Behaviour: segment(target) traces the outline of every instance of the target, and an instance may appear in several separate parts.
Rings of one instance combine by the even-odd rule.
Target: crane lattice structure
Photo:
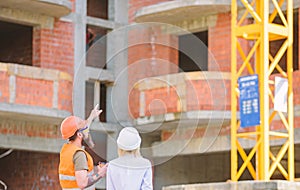
[[[232,181],[238,181],[243,173],[248,170],[254,180],[262,180],[269,181],[277,168],[287,180],[294,181],[294,154],[293,93],[292,89],[293,57],[293,0],[252,0],[252,3],[247,0],[232,0],[231,15],[232,13],[232,31],[231,72],[232,76],[231,89],[231,110],[232,114],[231,125],[231,177]],[[253,131],[245,132],[247,130],[240,130],[240,122],[237,115],[238,111],[238,105],[239,93],[237,79],[246,73],[258,75],[260,110],[260,125],[252,127]],[[274,102],[274,81],[271,76],[276,68],[280,77],[288,79],[287,106],[287,116],[282,112],[273,110],[270,106],[270,101]],[[275,131],[270,129],[270,125],[276,116],[279,117],[284,127],[283,131]],[[270,41],[284,40],[284,41],[275,56],[270,53]],[[277,154],[272,153],[270,149],[270,140],[279,139],[283,142]],[[255,143],[248,153],[242,145],[241,139],[252,139]],[[253,45],[249,51],[245,52],[242,47],[241,41],[245,41]],[[286,53],[286,69],[279,65],[279,61],[283,58]],[[281,164],[285,155],[287,158],[287,166]],[[276,17],[281,20],[280,24],[273,23]],[[241,10],[241,4],[245,10],[244,14],[239,14]],[[283,12],[282,7],[286,7],[286,13]],[[255,160],[255,168],[253,165],[253,160]],[[255,63],[250,63],[253,58]],[[242,163],[238,162],[241,157]],[[248,21],[252,19],[252,23]]]

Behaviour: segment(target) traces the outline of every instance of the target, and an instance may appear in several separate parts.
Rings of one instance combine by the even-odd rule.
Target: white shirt
[[[132,154],[128,154],[110,161],[108,167],[106,181],[107,179],[107,190],[153,190],[152,179],[152,169],[150,161],[142,157],[136,157]]]

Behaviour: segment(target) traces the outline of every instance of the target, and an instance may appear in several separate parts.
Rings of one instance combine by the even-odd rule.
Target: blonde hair
[[[125,150],[118,148],[118,156],[121,157],[125,155],[131,154],[135,156],[136,157],[140,157],[141,156],[140,152],[140,148],[139,148],[132,150]]]

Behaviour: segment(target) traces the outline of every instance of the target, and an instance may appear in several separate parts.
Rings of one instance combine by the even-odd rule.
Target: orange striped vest
[[[89,153],[88,153],[84,150],[72,144],[64,144],[61,150],[60,155],[59,172],[59,176],[60,184],[63,189],[79,189],[76,180],[75,176],[75,172],[73,160],[73,157],[77,150],[78,151],[84,151],[87,157],[88,165],[88,173],[93,173],[93,160]]]

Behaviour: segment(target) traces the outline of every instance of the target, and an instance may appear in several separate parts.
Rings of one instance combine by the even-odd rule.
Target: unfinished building
[[[121,0],[27,0],[23,1],[12,0],[0,2],[0,47],[0,149],[3,156],[0,160],[0,179],[11,189],[60,189],[58,178],[59,151],[63,143],[59,129],[60,123],[65,117],[72,114],[85,118],[93,106],[99,102],[103,114],[92,126],[93,136],[97,145],[93,155],[95,162],[104,160],[109,161],[117,156],[115,138],[122,127],[134,125],[140,130],[143,139],[142,153],[154,163],[154,189],[160,189],[164,186],[197,183],[224,182],[230,179],[230,101],[231,31],[230,0],[217,1],[209,0]],[[299,3],[294,1],[294,76],[295,158],[299,156],[299,104],[300,88],[298,83],[300,79],[299,68]],[[295,159],[296,178],[300,176],[299,160]],[[254,44],[244,43],[243,48],[248,52]],[[103,180],[96,185],[97,189],[105,189],[105,184]],[[251,179],[250,174],[246,173],[241,176],[242,180]],[[269,47],[277,51],[278,44],[272,43]],[[273,179],[284,179],[278,172]],[[272,149],[277,150],[275,144]]]

